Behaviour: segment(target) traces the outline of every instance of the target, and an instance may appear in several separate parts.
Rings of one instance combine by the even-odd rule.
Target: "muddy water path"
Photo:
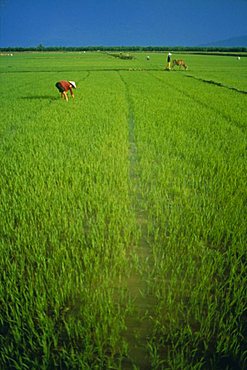
[[[122,363],[122,369],[138,369],[142,370],[151,369],[150,357],[148,351],[148,342],[151,338],[153,325],[152,318],[152,312],[155,306],[155,302],[154,298],[149,292],[147,280],[152,267],[152,253],[148,241],[148,229],[146,212],[143,206],[143,200],[140,189],[140,184],[138,160],[138,152],[135,139],[135,120],[132,102],[127,83],[119,71],[120,78],[124,86],[126,94],[126,99],[128,104],[129,140],[129,187],[131,201],[136,220],[139,238],[129,256],[130,264],[130,270],[125,282],[129,297],[132,303],[133,309],[128,315],[126,321],[126,331],[123,335],[128,345],[128,358],[124,359]],[[133,256],[135,260],[133,264]]]

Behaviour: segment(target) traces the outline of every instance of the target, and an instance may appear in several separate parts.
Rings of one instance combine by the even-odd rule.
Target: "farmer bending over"
[[[65,99],[67,102],[68,100],[67,92],[70,91],[72,98],[74,98],[73,88],[76,89],[76,85],[74,81],[60,81],[55,84],[57,85],[55,85],[61,94],[61,98]]]

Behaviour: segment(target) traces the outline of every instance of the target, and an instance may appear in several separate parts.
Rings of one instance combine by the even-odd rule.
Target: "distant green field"
[[[247,79],[247,58],[221,56],[173,54],[174,59],[183,58],[189,66],[188,70],[165,71],[166,53],[136,53],[133,60],[124,60],[105,53],[23,53],[0,57],[1,94],[0,151],[0,262],[1,273],[0,294],[0,369],[137,369],[218,370],[247,368],[246,336],[247,266],[246,233]],[[77,84],[74,100],[62,101],[54,84],[61,79],[74,80]]]

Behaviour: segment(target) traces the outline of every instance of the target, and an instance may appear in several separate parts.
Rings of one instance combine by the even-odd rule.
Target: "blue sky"
[[[12,47],[16,46],[29,47],[41,44],[45,46],[87,46],[91,45],[104,46],[124,45],[161,46],[195,46],[211,42],[238,36],[247,35],[247,0],[38,0],[0,0],[0,47]]]

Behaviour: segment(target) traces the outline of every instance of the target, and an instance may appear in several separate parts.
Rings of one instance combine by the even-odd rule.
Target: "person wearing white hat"
[[[167,64],[166,69],[169,70],[172,68],[170,66],[171,62],[171,58],[172,54],[169,52],[167,56]]]
[[[76,83],[73,81],[65,81],[64,80],[57,82],[55,85],[61,94],[61,98],[65,99],[67,102],[68,100],[67,92],[70,91],[72,98],[74,98],[74,94],[72,89],[76,89]]]

